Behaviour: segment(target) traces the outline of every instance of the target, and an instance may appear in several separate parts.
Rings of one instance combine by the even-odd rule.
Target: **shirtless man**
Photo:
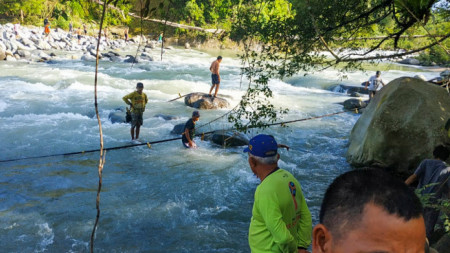
[[[216,89],[215,90],[214,97],[216,97],[219,89],[220,84],[220,80],[219,67],[222,60],[222,56],[218,56],[216,60],[211,64],[210,68],[212,81],[212,85],[210,90],[209,93],[210,97],[212,92],[215,86]]]

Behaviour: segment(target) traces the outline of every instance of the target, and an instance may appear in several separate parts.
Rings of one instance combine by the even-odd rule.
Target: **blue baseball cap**
[[[243,150],[243,152],[248,152],[253,155],[259,157],[268,157],[276,155],[277,153],[278,146],[276,141],[273,136],[269,135],[261,134],[252,138],[249,142],[249,143],[248,147]]]

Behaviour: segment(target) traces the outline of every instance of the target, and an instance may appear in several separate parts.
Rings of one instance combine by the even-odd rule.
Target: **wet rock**
[[[129,63],[138,63],[138,61],[134,56],[130,55],[126,55],[126,60],[125,58],[124,62]]]
[[[249,141],[249,139],[245,134],[238,132],[228,131],[224,130],[214,131],[211,141],[214,143],[223,146],[228,147],[243,146],[248,145]]]
[[[18,50],[17,53],[20,57],[25,58],[29,58],[31,57],[31,53],[29,51],[23,50]]]
[[[84,54],[81,58],[82,61],[96,61],[96,58],[93,56],[89,54]]]
[[[437,86],[415,78],[403,77],[392,81],[376,94],[352,129],[349,141],[349,146],[346,156],[349,163],[356,167],[369,166],[376,166],[385,168],[399,175],[412,174],[423,159],[433,157],[432,152],[435,146],[444,143],[450,143],[450,137],[444,128],[447,120],[450,119],[450,100],[446,91]]]
[[[229,104],[227,100],[219,97],[214,98],[208,94],[204,93],[189,93],[185,98],[185,104],[188,106],[200,109],[212,109],[225,108],[229,107]]]
[[[131,121],[131,120],[129,117],[127,120],[127,112],[125,107],[121,107],[117,108],[108,115],[108,119],[113,123],[127,123]]]
[[[351,110],[357,108],[359,109],[362,108],[366,107],[366,102],[365,102],[360,99],[349,99],[345,101],[344,101],[343,105],[346,110]]]
[[[171,134],[180,135],[184,132],[185,123],[182,123],[175,125],[171,132],[170,132]]]
[[[153,61],[153,57],[148,53],[144,52],[140,55],[142,56],[140,57],[142,60]]]
[[[424,75],[420,74],[419,75],[415,75],[414,78],[421,79],[419,80],[427,81],[427,80]]]
[[[349,95],[352,97],[362,97],[362,95],[361,94],[357,92],[354,92]]]
[[[342,84],[340,84],[331,89],[333,90],[331,91],[342,93],[351,94],[356,92],[362,94],[368,94],[368,90],[361,86],[353,86]]]

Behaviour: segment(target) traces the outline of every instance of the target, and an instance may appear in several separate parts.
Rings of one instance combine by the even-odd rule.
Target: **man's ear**
[[[252,168],[256,167],[257,163],[256,159],[254,157],[250,156],[249,157],[248,161],[251,168]]]
[[[313,235],[312,252],[315,253],[331,253],[332,251],[331,245],[332,243],[332,237],[331,233],[327,228],[327,227],[322,224],[318,223],[314,228],[313,231]]]

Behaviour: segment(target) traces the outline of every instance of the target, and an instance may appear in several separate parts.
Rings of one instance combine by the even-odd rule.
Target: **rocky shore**
[[[97,42],[97,37],[82,35],[79,41],[77,35],[58,28],[51,30],[50,34],[44,35],[44,28],[32,27],[20,27],[16,30],[13,24],[0,25],[0,60],[12,61],[16,61],[20,60],[41,62],[50,61],[55,55],[52,51],[58,51],[75,52],[70,57],[73,59],[79,59],[87,61],[95,61]],[[148,50],[157,47],[157,42],[149,40],[144,37],[137,36],[128,40],[120,39],[112,40],[102,37],[99,48],[100,52],[105,52],[98,57],[103,58],[105,57],[114,62],[123,61],[127,62],[152,61],[153,59]],[[120,57],[117,51],[131,45],[136,45],[142,42],[146,45],[140,55],[136,58],[130,55]],[[167,49],[172,49],[168,46]]]

